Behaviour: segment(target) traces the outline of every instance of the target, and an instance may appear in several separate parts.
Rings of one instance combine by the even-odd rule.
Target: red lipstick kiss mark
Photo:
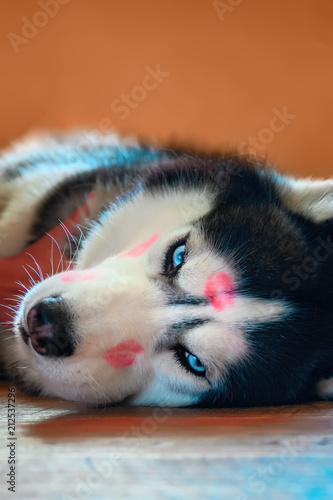
[[[121,368],[129,366],[135,363],[137,354],[140,354],[145,352],[144,348],[140,344],[134,340],[129,339],[119,344],[104,353],[103,357],[112,367],[117,368]]]
[[[222,311],[227,307],[233,305],[235,295],[233,281],[227,273],[219,272],[212,276],[208,277],[205,285],[204,292],[207,297],[210,301],[213,308],[218,311]]]
[[[154,234],[149,240],[135,247],[129,251],[119,256],[122,257],[139,257],[155,243],[159,237],[158,233]]]
[[[61,280],[65,282],[69,282],[71,283],[81,281],[86,281],[95,279],[97,276],[97,272],[87,271],[68,271],[61,276]]]

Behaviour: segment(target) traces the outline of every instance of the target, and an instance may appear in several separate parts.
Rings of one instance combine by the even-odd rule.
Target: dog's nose
[[[27,317],[28,330],[28,334],[30,338],[33,349],[42,356],[55,357],[71,356],[74,352],[74,345],[70,329],[70,321],[67,309],[64,301],[61,296],[57,296],[44,299],[32,308],[30,310]]]

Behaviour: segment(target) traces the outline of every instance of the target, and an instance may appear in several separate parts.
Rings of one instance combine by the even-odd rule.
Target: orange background
[[[165,2],[158,1],[62,0],[56,15],[38,15],[45,0],[1,1],[0,32],[1,77],[0,82],[1,108],[0,143],[1,147],[32,127],[68,127],[87,124],[97,128],[104,124],[111,125],[125,133],[135,133],[146,139],[186,141],[208,150],[235,147],[250,136],[262,138],[259,152],[278,164],[282,170],[303,175],[326,176],[331,174],[333,151],[332,145],[333,85],[333,3],[329,0],[277,0],[227,0],[219,2],[228,7],[225,12],[211,1],[169,0]],[[158,65],[167,76],[138,103],[126,116],[111,109],[112,104],[141,85],[147,72],[146,67],[154,68]],[[277,132],[269,131],[275,108],[282,112],[283,108],[294,117]],[[26,20],[44,26],[36,27],[35,32],[14,48],[13,36],[22,36]]]

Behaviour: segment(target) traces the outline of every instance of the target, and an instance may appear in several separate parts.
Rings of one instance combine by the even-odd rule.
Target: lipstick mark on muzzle
[[[62,281],[71,283],[76,282],[83,281],[87,281],[95,279],[98,275],[99,274],[95,271],[68,271],[63,274],[60,278]]]
[[[127,252],[120,255],[120,257],[138,257],[142,255],[145,252],[157,241],[159,237],[158,233],[154,234],[150,239],[143,243],[135,247]]]
[[[103,357],[112,367],[117,368],[123,368],[132,365],[136,360],[136,356],[145,352],[144,348],[135,340],[130,339],[118,344],[109,350],[104,353]]]

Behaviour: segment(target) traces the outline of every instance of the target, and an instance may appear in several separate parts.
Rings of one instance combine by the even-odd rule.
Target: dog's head
[[[187,157],[163,164],[143,177],[136,190],[122,198],[102,215],[87,236],[77,257],[74,269],[49,277],[31,289],[22,302],[15,321],[17,348],[13,357],[13,364],[27,367],[20,372],[25,385],[42,393],[95,404],[127,402],[131,404],[182,406],[198,404],[221,405],[247,405],[296,401],[310,394],[321,370],[332,356],[332,342],[327,340],[332,326],[331,302],[332,298],[332,182],[297,181],[280,176],[260,165],[235,158],[207,161]]]

